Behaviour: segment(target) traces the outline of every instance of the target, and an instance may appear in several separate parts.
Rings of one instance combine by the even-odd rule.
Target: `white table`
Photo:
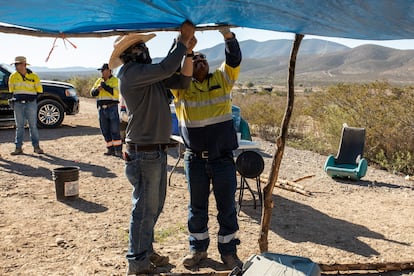
[[[254,141],[246,140],[241,139],[239,142],[239,147],[237,148],[238,150],[253,149],[260,149],[260,143]]]

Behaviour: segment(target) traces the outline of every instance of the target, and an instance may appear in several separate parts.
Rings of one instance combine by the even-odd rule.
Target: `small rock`
[[[55,243],[59,246],[62,246],[66,244],[66,242],[63,238],[59,237],[57,237],[55,241],[57,242]]]

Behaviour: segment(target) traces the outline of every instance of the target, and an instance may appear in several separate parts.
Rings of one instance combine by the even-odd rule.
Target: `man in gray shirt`
[[[129,246],[127,255],[128,265],[127,275],[155,272],[156,266],[168,265],[169,258],[153,252],[154,227],[161,212],[165,201],[167,182],[167,158],[166,149],[170,141],[172,125],[168,94],[168,88],[181,89],[188,88],[192,74],[192,50],[197,42],[194,36],[195,26],[187,20],[181,25],[180,34],[175,45],[166,58],[157,64],[152,64],[148,49],[145,44],[149,39],[153,38],[156,34],[130,34],[120,37],[115,41],[114,50],[110,58],[109,67],[113,69],[123,64],[118,74],[121,93],[125,101],[128,112],[128,125],[126,131],[125,174],[133,187],[132,198],[133,204],[129,230]],[[176,72],[184,59],[181,72]]]

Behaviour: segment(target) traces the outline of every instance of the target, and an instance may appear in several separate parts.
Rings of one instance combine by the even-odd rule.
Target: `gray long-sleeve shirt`
[[[186,50],[185,45],[179,42],[174,50],[163,60],[157,64],[143,64],[134,62],[130,62],[124,65],[120,70],[118,74],[121,93],[124,98],[129,113],[128,124],[126,131],[126,142],[143,145],[154,144],[162,144],[169,143],[170,139],[172,124],[171,114],[169,106],[168,88],[177,89],[183,89],[189,86],[191,79],[176,72],[185,54]]]

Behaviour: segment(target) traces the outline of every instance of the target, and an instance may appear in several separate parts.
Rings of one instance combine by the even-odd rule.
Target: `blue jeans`
[[[121,140],[120,129],[120,122],[118,110],[118,105],[114,105],[107,108],[100,108],[99,111],[99,120],[101,132],[104,137],[104,138],[108,145],[112,143],[112,141],[119,141]]]
[[[129,232],[129,246],[127,256],[129,263],[133,262],[139,267],[141,263],[146,263],[153,250],[152,244],[154,237],[154,227],[163,208],[166,196],[167,180],[167,155],[165,151],[134,152],[126,151],[130,161],[126,161],[125,172],[127,178],[133,186],[132,199],[132,209]]]
[[[235,194],[237,186],[236,171],[234,160],[232,155],[224,156],[215,160],[211,160],[203,159],[188,151],[185,151],[184,162],[188,187],[190,194],[190,203],[188,209],[188,223],[190,251],[207,251],[210,240],[208,230],[208,209],[210,189],[210,180],[212,183],[212,187],[216,202],[218,213],[217,217],[219,225],[218,240],[218,249],[221,255],[236,254],[236,247],[240,242],[236,237],[236,233],[239,228],[238,226],[237,215],[235,204]]]
[[[16,148],[21,148],[23,144],[24,136],[25,129],[24,128],[26,120],[27,120],[29,127],[29,131],[31,140],[33,147],[39,147],[39,134],[37,126],[37,101],[32,101],[23,103],[16,101],[14,104],[14,114],[16,125],[16,129],[15,142]]]

